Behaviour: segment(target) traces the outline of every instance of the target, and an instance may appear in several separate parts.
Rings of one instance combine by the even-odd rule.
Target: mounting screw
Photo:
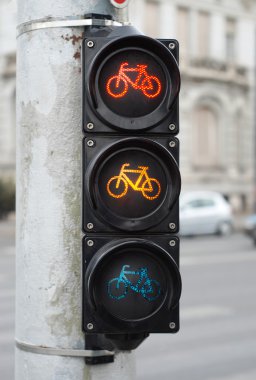
[[[171,330],[172,329],[175,329],[176,325],[174,322],[170,322],[169,326]]]
[[[171,240],[169,243],[170,246],[173,247],[177,244],[176,243],[175,240]]]
[[[94,124],[90,122],[90,123],[87,124],[87,129],[92,130],[94,128]]]
[[[88,240],[87,243],[88,246],[91,247],[94,245],[94,241],[92,240]]]
[[[91,230],[91,228],[92,230],[94,226],[93,223],[87,223],[87,228]]]
[[[175,141],[170,141],[169,143],[169,147],[174,148],[176,145]]]
[[[92,48],[94,46],[94,42],[90,40],[87,42],[87,46],[90,48]]]
[[[91,330],[95,327],[94,326],[92,323],[88,323],[87,325],[87,329],[90,330]]]
[[[172,230],[174,230],[176,227],[175,223],[169,223],[169,228]]]
[[[169,47],[171,50],[175,49],[176,45],[175,47],[175,43],[171,42],[169,45]]]
[[[176,125],[174,124],[170,124],[169,126],[169,130],[174,131],[176,129]]]
[[[88,140],[87,143],[88,148],[89,147],[93,147],[95,144],[93,140]]]

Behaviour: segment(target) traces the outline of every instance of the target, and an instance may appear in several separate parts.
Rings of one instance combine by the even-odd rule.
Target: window
[[[226,21],[226,55],[227,59],[229,62],[233,62],[235,57],[235,49],[236,29],[236,22],[234,19],[228,18]]]
[[[188,9],[183,7],[179,7],[178,10],[178,18],[177,29],[178,39],[180,43],[181,50],[185,52],[187,52],[189,47],[189,13]]]
[[[159,2],[154,0],[147,0],[145,4],[144,24],[145,34],[155,38],[159,37],[159,32],[160,34],[159,28],[160,24],[159,19]]]
[[[196,166],[206,167],[212,166],[216,166],[218,163],[218,120],[216,115],[210,107],[206,106],[199,106],[194,113],[194,127],[192,131],[193,137],[193,147],[192,151],[193,157],[193,161]]]
[[[210,31],[210,16],[208,12],[199,12],[198,17],[198,28],[197,32],[198,40],[198,54],[199,56],[204,58],[208,56],[209,52]]]
[[[236,165],[238,170],[242,171],[244,168],[244,159],[245,155],[244,150],[245,128],[245,124],[243,123],[244,117],[244,116],[241,109],[236,112],[236,113],[234,129],[235,139],[235,159]]]

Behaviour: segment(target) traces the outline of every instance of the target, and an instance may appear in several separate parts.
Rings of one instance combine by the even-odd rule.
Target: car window
[[[214,207],[215,205],[215,204],[214,200],[210,199],[202,199],[201,202],[202,206],[200,207]]]
[[[215,202],[211,199],[197,199],[189,202],[185,205],[183,206],[186,206],[182,208],[200,208],[209,207],[213,207],[215,206]]]

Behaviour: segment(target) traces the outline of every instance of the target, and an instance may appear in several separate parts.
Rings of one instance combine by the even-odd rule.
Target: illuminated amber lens
[[[158,198],[161,192],[161,186],[159,181],[155,178],[150,178],[148,174],[149,166],[142,166],[138,165],[137,169],[126,169],[131,165],[128,163],[124,163],[121,167],[119,175],[114,176],[109,179],[106,186],[108,194],[112,197],[117,199],[122,197],[126,195],[129,187],[134,191],[140,192],[146,199],[151,201]],[[130,179],[128,173],[134,173],[140,175],[134,180]]]

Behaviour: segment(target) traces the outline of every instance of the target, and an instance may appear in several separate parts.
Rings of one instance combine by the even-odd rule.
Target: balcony
[[[243,66],[240,66],[232,62],[223,62],[210,58],[197,58],[189,59],[181,56],[180,67],[183,78],[186,78],[198,80],[212,80],[223,83],[230,84],[234,84],[243,87],[249,87],[249,73],[247,68]]]

